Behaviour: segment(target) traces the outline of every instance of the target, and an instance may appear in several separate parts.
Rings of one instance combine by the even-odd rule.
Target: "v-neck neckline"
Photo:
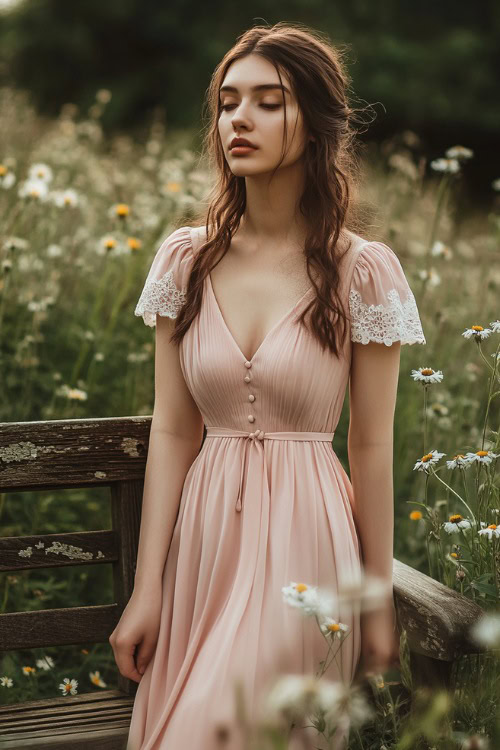
[[[206,278],[208,281],[208,286],[210,290],[210,295],[213,300],[219,317],[223,326],[234,346],[240,355],[247,362],[253,363],[255,359],[272,335],[300,305],[307,296],[314,290],[313,286],[309,287],[306,291],[292,307],[274,324],[266,334],[251,358],[247,359],[246,355],[242,351],[234,336],[231,332],[225,320],[215,294],[212,283],[211,275],[209,272]]]

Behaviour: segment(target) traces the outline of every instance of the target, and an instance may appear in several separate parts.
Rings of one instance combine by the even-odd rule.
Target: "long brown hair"
[[[194,220],[205,224],[206,239],[196,253],[186,291],[186,302],[178,315],[171,341],[180,343],[200,309],[205,278],[228,250],[233,235],[239,225],[246,203],[245,178],[233,174],[226,161],[218,129],[220,112],[219,91],[229,66],[235,61],[252,53],[260,55],[274,65],[281,83],[281,71],[286,71],[303,115],[305,131],[316,138],[310,141],[303,156],[305,163],[305,188],[300,198],[299,209],[308,222],[305,252],[308,276],[317,293],[297,320],[302,324],[311,306],[310,322],[313,335],[337,357],[346,337],[346,315],[338,290],[339,285],[340,237],[344,228],[359,232],[359,218],[354,215],[359,166],[351,123],[353,112],[347,101],[347,90],[350,80],[343,62],[343,51],[333,46],[326,36],[301,24],[279,22],[272,26],[255,26],[244,32],[215,69],[205,98],[209,114],[207,130],[203,143],[203,155],[207,157],[216,180],[207,200],[208,206]],[[282,91],[285,119],[282,155],[274,173],[282,162],[286,152],[286,100]],[[342,319],[341,341],[337,341],[337,324]],[[314,281],[312,268],[320,283]],[[334,313],[332,321],[327,311]]]

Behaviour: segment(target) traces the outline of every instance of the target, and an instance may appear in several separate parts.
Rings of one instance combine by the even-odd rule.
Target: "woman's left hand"
[[[391,597],[387,604],[375,610],[361,613],[361,652],[360,663],[358,669],[364,679],[368,673],[384,674],[388,669],[400,667],[399,647],[399,634],[394,603]]]

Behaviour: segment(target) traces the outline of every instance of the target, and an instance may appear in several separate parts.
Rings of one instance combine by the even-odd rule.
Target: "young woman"
[[[357,669],[383,671],[398,661],[398,642],[392,593],[393,531],[392,445],[401,344],[425,343],[416,303],[396,254],[384,242],[364,239],[353,230],[353,177],[355,173],[345,71],[338,53],[322,35],[301,26],[281,23],[271,27],[256,26],[243,34],[217,67],[207,94],[213,120],[206,139],[217,177],[203,226],[180,226],[163,241],[154,258],[135,312],[156,329],[155,399],[146,470],[141,527],[134,591],[110,640],[120,673],[138,682],[128,743],[128,750],[208,750],[243,747],[235,725],[235,685],[239,682],[249,718],[272,680],[284,672],[314,675],[325,655],[325,641],[314,618],[306,618],[282,601],[282,587],[297,581],[331,591],[362,570],[387,581],[389,593],[383,607],[366,615],[353,608],[338,606],[333,617],[349,627],[338,661],[333,661],[324,678],[352,682]],[[349,382],[350,418],[348,441],[350,480],[331,445]],[[316,747],[318,735],[296,728],[290,734],[290,747]],[[223,724],[228,730],[224,743],[217,733]]]

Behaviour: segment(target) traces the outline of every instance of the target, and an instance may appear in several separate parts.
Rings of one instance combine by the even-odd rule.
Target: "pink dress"
[[[283,602],[281,589],[294,580],[334,591],[343,577],[360,570],[360,547],[352,511],[354,504],[352,485],[331,444],[342,408],[350,371],[351,342],[426,343],[414,297],[397,256],[387,245],[351,234],[352,244],[343,261],[341,294],[352,319],[341,361],[322,348],[310,333],[292,319],[314,292],[312,286],[269,332],[249,362],[228,329],[207,276],[201,310],[180,345],[180,364],[188,387],[203,416],[207,434],[200,451],[186,475],[179,510],[163,574],[163,602],[160,631],[156,649],[137,688],[126,750],[231,750],[242,747],[234,725],[234,682],[241,681],[248,714],[253,716],[262,693],[281,672],[315,674],[326,652],[325,641],[315,620]],[[157,314],[174,318],[183,304],[192,260],[205,235],[204,228],[181,227],[168,236],[157,250],[134,314],[154,327]],[[349,625],[350,633],[342,645],[340,670],[334,661],[324,677],[352,683],[360,655],[359,612],[338,610],[333,617]],[[232,726],[229,741],[218,744],[216,728],[225,722]]]

